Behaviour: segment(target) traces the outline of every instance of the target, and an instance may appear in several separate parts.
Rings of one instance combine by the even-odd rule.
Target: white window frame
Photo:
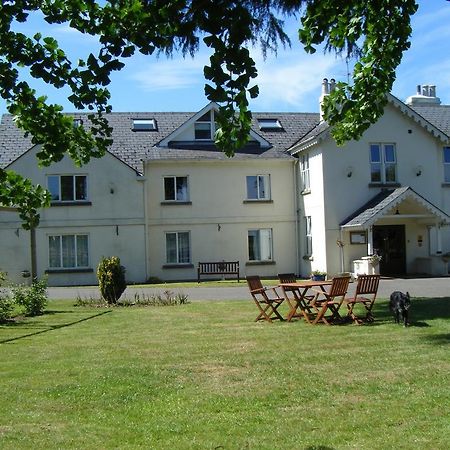
[[[397,164],[396,147],[395,143],[371,143],[369,147],[369,157],[371,170],[370,173],[371,183],[380,184],[397,183]],[[379,151],[380,161],[372,161],[372,147],[378,147]],[[394,161],[387,161],[387,153],[386,149],[391,146],[393,150]],[[372,176],[375,172],[371,169],[379,165],[380,179],[374,181]],[[392,167],[394,168],[394,180],[387,180],[388,169]]]
[[[88,176],[85,174],[48,174],[47,177],[47,188],[50,193],[52,197],[51,201],[54,202],[75,203],[88,201],[89,197],[88,192],[89,192],[88,185]],[[72,186],[73,198],[69,199],[62,199],[62,192],[61,179],[64,177],[72,177]],[[85,183],[84,198],[77,198],[77,178],[85,178]],[[54,194],[50,188],[50,179],[57,179],[58,186],[57,187],[57,198],[53,198]]]
[[[152,118],[148,119],[132,119],[133,121],[133,125],[132,130],[135,131],[156,131],[157,129],[156,119]]]
[[[311,187],[310,184],[310,172],[309,159],[309,155],[307,152],[306,154],[302,154],[300,157],[300,168],[301,188],[301,192],[310,192]]]
[[[215,135],[216,129],[215,117],[216,113],[214,109],[207,112],[194,123],[194,139],[197,141],[209,141],[213,140]],[[209,137],[200,138],[196,136],[196,131],[206,131],[201,129],[207,125],[209,129]],[[206,115],[208,120],[205,120]]]
[[[175,176],[173,175],[163,176],[163,194],[164,202],[175,202],[173,203],[182,202],[188,202],[190,197],[189,192],[189,177],[185,175],[181,176],[179,175]],[[186,193],[185,198],[178,198],[177,183],[177,179],[185,179],[186,181]],[[172,179],[173,181],[174,198],[172,199],[166,198],[166,180],[170,180],[168,179]]]
[[[89,260],[90,262],[90,250],[89,235],[86,233],[80,233],[76,234],[52,234],[48,235],[48,265],[49,269],[61,270],[70,269],[85,269],[90,267]],[[63,245],[63,237],[72,237],[74,246],[72,250],[74,256],[75,264],[73,265],[65,265],[64,260],[65,255]],[[58,250],[58,255],[59,263],[56,265],[52,265],[51,244],[50,245],[51,239],[55,239],[56,237],[59,241]],[[86,249],[87,255],[85,264],[79,261],[78,247],[79,243],[79,238],[83,238],[86,239]]]
[[[247,237],[248,257],[249,261],[253,261],[258,262],[273,261],[273,230],[270,228],[262,228],[260,229],[249,229],[247,233]],[[251,235],[257,236],[259,247],[256,251],[252,250],[250,242]],[[267,243],[265,240],[263,243],[263,238],[267,238]]]
[[[246,180],[247,200],[256,201],[264,201],[271,200],[271,179],[270,174],[258,174],[256,175],[247,175]],[[256,185],[256,196],[251,198],[249,190],[249,185],[250,179],[255,179]]]
[[[446,183],[450,183],[450,147],[448,146],[447,146],[443,148],[443,156],[444,176],[444,182]]]
[[[311,257],[313,253],[313,246],[312,225],[312,220],[311,216],[306,216],[304,217],[305,223],[305,256]]]
[[[279,119],[275,118],[259,118],[257,120],[259,127],[260,130],[265,131],[274,131],[283,130],[283,127]]]
[[[165,237],[166,259],[166,264],[173,265],[191,264],[192,257],[191,244],[191,235],[189,231],[171,231],[169,232],[165,232]],[[168,239],[167,241],[169,235],[175,235],[176,255],[176,261],[169,261],[168,246]],[[180,243],[181,235],[187,235],[188,241],[188,260],[183,260],[181,253],[181,247]]]

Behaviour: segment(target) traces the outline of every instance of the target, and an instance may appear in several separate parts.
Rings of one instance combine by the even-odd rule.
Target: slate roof
[[[158,143],[192,117],[196,112],[119,112],[107,114],[108,122],[113,128],[113,143],[109,150],[114,155],[140,173],[144,172],[142,160],[149,159],[227,159],[227,157],[216,149],[199,145],[198,148],[192,149],[158,147]],[[254,113],[252,127],[255,132],[271,143],[271,148],[256,153],[254,149],[246,149],[236,154],[236,158],[292,158],[286,150],[319,122],[319,115],[315,113]],[[6,114],[2,118],[0,126],[0,167],[4,168],[32,147],[31,139],[24,137],[23,132],[16,127],[11,115]],[[155,119],[157,124],[157,131],[132,131],[132,119]],[[279,120],[284,128],[280,131],[260,130],[257,122],[257,118],[275,118]],[[69,115],[87,122],[87,114],[74,113]]]
[[[391,189],[386,189],[379,192],[379,193],[351,215],[341,222],[339,226],[347,228],[349,227],[362,228],[369,226],[380,216],[385,212],[398,204],[408,195],[412,195],[416,200],[434,214],[441,218],[445,222],[450,223],[450,217],[445,212],[438,208],[408,186],[404,186],[393,190]]]
[[[443,132],[449,136],[450,136],[450,105],[427,105],[418,105],[416,106],[410,106],[414,111],[419,114],[425,119],[430,122]]]
[[[405,104],[396,97],[391,94],[388,94],[388,101],[397,106],[401,105],[402,112],[409,111],[408,116],[412,112],[419,114],[426,122],[435,127],[446,135],[446,137],[450,137],[450,105],[420,105],[410,106]],[[304,148],[310,143],[314,143],[322,135],[331,128],[326,121],[322,121],[306,133],[296,144]],[[294,147],[293,154],[297,153],[296,152]]]

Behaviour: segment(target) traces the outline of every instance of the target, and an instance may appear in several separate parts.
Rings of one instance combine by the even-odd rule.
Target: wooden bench
[[[221,276],[230,275],[236,275],[238,283],[240,281],[239,270],[239,261],[222,261],[220,262],[199,262],[197,272],[198,270],[198,284],[200,281],[201,275],[223,275]]]

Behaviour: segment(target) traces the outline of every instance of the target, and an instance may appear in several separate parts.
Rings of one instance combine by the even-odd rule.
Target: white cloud
[[[272,109],[275,105],[284,104],[286,108],[292,108],[304,110],[318,110],[318,100],[321,90],[321,85],[323,78],[334,78],[339,81],[347,81],[345,63],[330,54],[318,54],[310,55],[300,51],[286,51],[277,58],[269,58],[266,62],[258,61],[257,64],[259,73],[256,82],[260,88],[260,97],[255,103],[266,109]]]
[[[142,65],[138,62],[143,58],[138,58],[133,63],[134,68],[137,66],[141,68],[134,71],[129,77],[139,84],[140,88],[146,91],[171,90],[184,89],[195,85],[204,84],[203,73],[203,68],[207,61],[205,56],[199,54],[193,59],[189,57],[185,58],[163,59],[164,57],[159,58],[153,62]]]

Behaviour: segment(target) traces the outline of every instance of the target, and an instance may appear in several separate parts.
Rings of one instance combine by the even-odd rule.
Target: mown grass
[[[450,298],[413,300],[412,327],[406,328],[394,324],[388,313],[385,300],[376,304],[376,322],[369,326],[311,326],[299,321],[288,323],[254,323],[257,311],[250,301],[198,302],[172,307],[122,308],[107,309],[75,307],[68,301],[51,301],[46,315],[0,326],[0,445],[1,449],[52,448],[253,449],[450,449],[450,389],[449,384]]]

